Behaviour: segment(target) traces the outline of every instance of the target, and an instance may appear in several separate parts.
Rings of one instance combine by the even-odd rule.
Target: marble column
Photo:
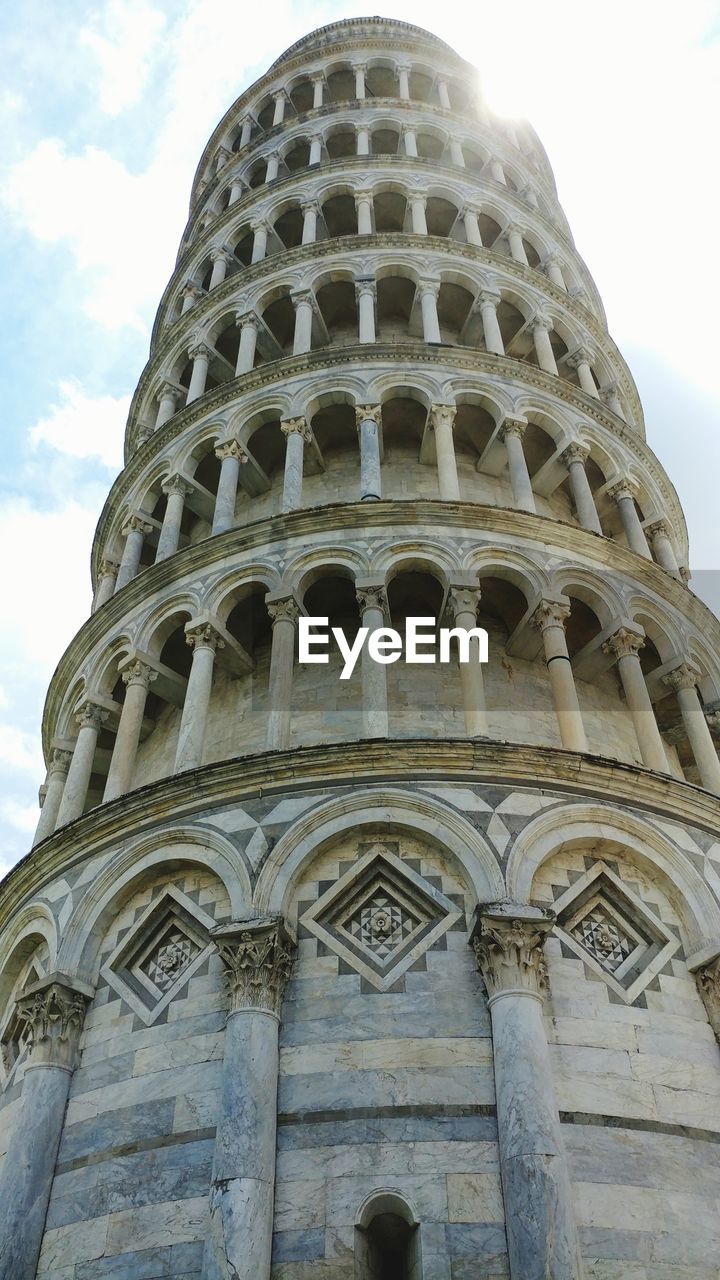
[[[51,977],[31,985],[17,1003],[17,1012],[30,1029],[29,1046],[18,1116],[0,1174],[0,1280],[34,1280],[41,1246],[72,1074],[79,1058],[78,1047],[89,993],[73,989],[66,978],[59,982]]]
[[[221,246],[212,250],[210,254],[210,258],[213,265],[209,285],[209,289],[211,290],[218,286],[226,277],[229,266],[236,260],[231,250],[226,246]]]
[[[629,628],[620,628],[603,646],[603,651],[613,655],[616,659],[626,701],[632,717],[642,761],[646,767],[664,773],[668,773],[668,761],[639,658],[639,651],[645,644],[643,636]]]
[[[261,220],[251,223],[251,229],[253,233],[253,243],[251,255],[251,264],[255,264],[265,259],[267,248],[268,234],[269,228],[266,222]]]
[[[436,456],[440,499],[459,502],[460,493],[454,445],[453,432],[456,408],[448,405],[433,405],[430,411],[430,423],[435,435]]]
[[[366,64],[359,63],[354,65],[355,85],[355,96],[357,100],[364,100],[366,95],[365,76],[367,68]]]
[[[500,294],[484,289],[479,295],[479,304],[482,322],[485,345],[488,352],[493,354],[504,355],[505,351],[503,339],[497,318],[497,309],[501,300]]]
[[[299,509],[302,503],[303,470],[305,445],[312,441],[312,433],[303,416],[293,419],[283,420],[280,424],[282,433],[286,436],[286,450],[283,483],[282,512],[286,513]]]
[[[649,539],[657,561],[668,573],[677,578],[681,577],[678,563],[670,537],[670,530],[665,520],[658,520],[645,527],[645,534]]]
[[[239,147],[243,149],[248,146],[251,140],[253,121],[251,117],[246,117],[242,123]]]
[[[524,265],[529,265],[526,252],[524,246],[521,229],[515,224],[510,224],[506,230],[511,256],[513,260]]]
[[[323,97],[325,80],[323,73],[318,73],[311,76],[310,78],[313,89],[313,109],[317,109],[323,106]]]
[[[372,343],[376,342],[375,317],[376,287],[374,279],[357,279],[355,283],[355,290],[358,309],[358,335],[360,343]]]
[[[229,207],[233,205],[242,197],[245,187],[242,179],[239,175],[233,178],[231,185],[228,206]]]
[[[219,444],[215,449],[216,457],[220,460],[221,465],[212,526],[211,535],[221,534],[233,527],[235,522],[235,510],[240,466],[248,462],[248,455],[236,439],[230,439]]]
[[[141,661],[133,661],[121,674],[126,691],[103,797],[104,804],[127,792],[131,786],[150,683],[156,679],[157,673]]]
[[[193,656],[184,702],[174,765],[174,774],[200,767],[202,763],[213,677],[213,672],[216,650],[224,648],[225,642],[210,623],[194,624],[190,622],[185,626],[186,643],[192,648]]]
[[[254,312],[246,312],[236,314],[236,323],[240,330],[240,338],[236,369],[236,377],[252,371],[254,364],[258,331],[258,319]]]
[[[532,325],[532,332],[536,355],[539,367],[548,373],[557,376],[558,371],[550,337],[554,322],[548,317],[539,315],[534,318]]]
[[[290,744],[292,700],[292,692],[295,658],[295,639],[299,608],[293,596],[269,601],[267,606],[272,625],[272,640],[269,680],[268,750],[286,749]]]
[[[417,145],[417,138],[415,129],[406,125],[403,129],[404,154],[410,158],[417,158],[418,154]]]
[[[683,663],[662,677],[664,684],[675,692],[683,722],[703,787],[716,794],[720,794],[720,761],[699,698],[697,688],[697,674],[689,664]]]
[[[380,447],[381,409],[379,405],[356,406],[356,421],[359,437],[360,459],[360,501],[378,501],[381,497],[381,466]]]
[[[427,201],[425,195],[421,192],[412,190],[409,194],[409,202],[410,206],[412,234],[427,236],[428,232],[426,218],[426,205]]]
[[[156,431],[175,414],[178,400],[181,395],[180,389],[169,382],[163,382],[156,394],[158,405],[155,427]]]
[[[188,281],[181,291],[182,302],[181,309],[181,315],[185,314],[192,309],[203,295],[203,290],[192,281]]]
[[[534,614],[532,621],[541,631],[545,656],[562,745],[565,749],[587,753],[587,743],[565,636],[565,624],[571,610],[568,604],[552,600],[543,600]]]
[[[452,165],[465,169],[465,162],[462,147],[459,141],[455,138],[450,138],[450,156]]]
[[[544,267],[549,279],[559,288],[567,293],[567,286],[563,272],[560,259],[555,255],[551,254],[546,257],[544,263]]]
[[[233,154],[225,147],[220,147],[217,152],[215,158],[215,174],[217,176],[231,159]]]
[[[359,235],[368,235],[372,234],[372,212],[373,206],[372,193],[368,191],[360,191],[355,194],[355,202],[357,214],[357,230]]]
[[[567,364],[577,372],[581,390],[597,399],[599,398],[599,392],[591,370],[591,365],[593,357],[592,353],[586,347],[580,347],[567,357]]]
[[[419,281],[418,286],[422,316],[423,332],[423,338],[426,343],[442,343],[437,308],[437,300],[440,288],[439,283],[431,281]]]
[[[167,503],[155,557],[156,564],[176,553],[179,545],[184,508],[186,498],[192,491],[192,485],[178,474],[168,478],[163,484],[162,489],[167,498]]]
[[[112,596],[115,590],[119,567],[117,562],[108,558],[104,558],[100,561],[99,570],[99,580],[93,603],[93,613],[103,606]]]
[[[309,166],[316,166],[320,164],[322,155],[322,137],[318,134],[313,134],[310,139]]]
[[[291,293],[291,297],[295,310],[295,322],[293,346],[293,355],[308,353],[312,348],[313,299],[313,295],[310,289]]]
[[[614,414],[624,420],[624,415],[618,392],[618,386],[617,382],[612,382],[601,389],[600,398]]]
[[[438,94],[441,108],[448,110],[451,110],[451,103],[447,84],[445,80],[440,77],[437,82]]]
[[[58,816],[73,755],[69,751],[61,749],[53,749],[47,771],[42,805],[38,822],[32,843],[33,847],[52,834],[56,828]]]
[[[388,734],[387,669],[385,665],[374,661],[366,644],[363,648],[361,657],[362,675],[363,736],[367,738],[386,738]],[[360,612],[361,625],[369,628],[371,632],[386,627],[387,601],[384,584],[368,585],[364,583],[358,586],[356,594]]]
[[[467,243],[480,247],[482,247],[482,237],[479,229],[478,210],[470,206],[466,206],[462,211],[462,218],[466,236]]]
[[[203,1261],[202,1280],[270,1280],[274,1202],[279,1054],[279,1026],[284,990],[292,968],[295,946],[281,919],[264,917],[222,927],[213,933],[223,962],[230,1002],[225,1034],[222,1088],[211,1181],[209,1230]]]
[[[84,811],[95,758],[96,747],[100,731],[108,718],[108,710],[88,700],[82,706],[75,717],[79,727],[78,735],[74,747],[66,784],[57,817],[56,827],[58,828],[80,817]]]
[[[186,401],[188,405],[204,394],[207,380],[209,365],[213,350],[205,342],[199,342],[190,349],[188,354],[193,363],[191,378]]]
[[[411,70],[411,64],[407,63],[398,63],[396,67],[398,82],[400,99],[405,101],[410,100],[410,93],[409,78]]]
[[[141,557],[145,538],[152,530],[153,525],[137,514],[132,514],[121,532],[125,539],[124,549],[115,585],[115,592],[119,591],[136,576],[139,570]]]
[[[642,525],[635,506],[634,496],[635,492],[634,487],[628,481],[621,481],[608,489],[608,494],[616,503],[628,545],[631,550],[650,561],[652,557]]]
[[[505,446],[514,505],[517,509],[535,513],[536,507],[523,447],[523,437],[528,424],[525,419],[506,418],[501,427],[499,435]]]
[[[590,451],[585,447],[573,442],[561,453],[561,460],[567,468],[578,521],[584,528],[602,535],[602,529],[591,489],[587,477],[585,466]]]
[[[479,648],[477,640],[471,637],[469,641],[469,662],[459,662],[465,730],[469,737],[486,736],[488,732],[482,664],[479,660]],[[477,627],[477,613],[480,600],[480,590],[464,587],[451,587],[449,591],[449,602],[455,628],[470,632]]]
[[[303,214],[303,225],[301,241],[302,245],[315,243],[317,236],[317,224],[319,212],[319,208],[316,202],[312,200],[306,200],[301,203],[301,210]]]
[[[356,154],[361,155],[369,155],[370,151],[370,133],[368,125],[356,125]]]
[[[279,156],[277,152],[273,152],[268,155],[265,178],[265,183],[269,184],[277,179],[279,170]]]
[[[503,167],[500,161],[496,158],[492,158],[489,163],[490,174],[493,180],[503,185],[507,185]]]
[[[499,1151],[511,1280],[580,1280],[583,1274],[572,1203],[572,1196],[541,1007],[548,984],[543,945],[554,924],[554,914],[548,910],[509,902],[479,906],[471,942],[487,991],[492,1030]]]
[[[272,127],[279,125],[284,120],[285,102],[285,94],[282,89],[274,94],[274,111]]]

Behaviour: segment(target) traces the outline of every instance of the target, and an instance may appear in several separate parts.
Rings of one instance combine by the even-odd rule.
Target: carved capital
[[[589,449],[581,444],[575,442],[568,445],[561,455],[561,460],[565,466],[569,469],[571,464],[580,462],[583,467],[589,455]]]
[[[430,426],[435,430],[447,428],[452,431],[454,424],[457,411],[456,406],[444,405],[432,405],[430,412]]]
[[[184,497],[188,496],[192,491],[192,486],[188,480],[178,474],[176,474],[166,478],[161,487],[164,494],[168,497],[174,494]]]
[[[372,207],[373,201],[373,194],[371,190],[367,189],[359,189],[354,194],[356,209],[360,202],[368,202]],[[368,130],[368,126],[359,125],[357,127],[357,131]]]
[[[211,623],[205,622],[194,624],[190,621],[185,628],[185,636],[187,645],[195,650],[202,648],[210,649],[214,652],[225,647],[225,641]]]
[[[543,313],[537,313],[532,320],[532,325],[533,331],[538,330],[550,333],[554,327],[552,318]]]
[[[368,278],[361,278],[354,281],[357,300],[364,296],[368,296],[375,300],[376,296],[376,283],[374,279]]]
[[[192,346],[188,350],[188,356],[190,360],[205,359],[210,360],[213,354],[212,348],[206,342],[196,340]]]
[[[235,317],[235,324],[242,329],[247,325],[251,325],[256,328],[258,327],[258,317],[254,311],[237,311]]]
[[[510,435],[514,435],[518,437],[522,440],[528,425],[528,421],[524,418],[506,417],[501,426],[499,432],[499,438],[503,441]]]
[[[224,927],[214,935],[224,967],[226,983],[231,1004],[231,1012],[256,1009],[270,1012],[279,1018],[285,988],[291,971],[295,953],[295,945],[282,920],[263,918]]]
[[[379,404],[374,405],[362,405],[356,407],[356,425],[358,430],[364,420],[372,420],[379,429],[382,419],[382,410]]]
[[[213,263],[219,260],[224,261],[228,266],[235,260],[235,256],[231,249],[226,245],[219,245],[210,250],[210,259]]]
[[[125,525],[121,530],[122,536],[127,537],[130,533],[139,532],[146,536],[152,532],[152,524],[137,514],[133,514],[128,519]]]
[[[307,305],[314,309],[315,298],[312,290],[308,288],[306,289],[300,289],[291,291],[291,301],[295,309],[302,305]]]
[[[481,310],[484,308],[492,308],[495,312],[501,301],[501,296],[499,292],[491,289],[482,289],[478,295],[478,299]]]
[[[570,614],[570,605],[561,601],[551,600],[542,600],[533,615],[531,623],[542,631],[549,627],[560,627],[564,630],[567,619]]]
[[[387,608],[387,595],[384,585],[378,585],[374,586],[365,586],[356,590],[356,596],[361,614],[367,609],[373,609],[380,610],[385,616]]]
[[[100,561],[99,570],[99,575],[101,579],[107,577],[116,577],[119,569],[119,566],[117,561],[108,558],[104,558]]]
[[[203,296],[203,289],[194,282],[189,279],[183,287],[181,291],[181,298],[189,297],[196,301]]]
[[[481,596],[480,588],[456,587],[451,586],[448,595],[448,599],[453,617],[456,621],[460,614],[469,613],[476,617],[480,602]]]
[[[281,432],[287,437],[293,434],[297,434],[301,436],[304,443],[309,444],[312,439],[312,432],[304,417],[298,417],[293,419],[281,420],[280,424]]]
[[[592,352],[586,347],[580,346],[566,357],[566,362],[571,368],[576,369],[583,364],[590,366],[594,357]]]
[[[664,519],[660,519],[650,524],[645,526],[645,533],[653,540],[658,537],[662,537],[670,539],[670,532],[669,527]]]
[[[682,663],[662,677],[662,682],[676,693],[682,690],[693,688],[697,685],[697,673],[688,663]]]
[[[479,908],[476,921],[470,941],[491,1002],[502,994],[511,992],[526,993],[542,999],[547,988],[547,970],[544,957],[544,940],[553,928],[555,916],[550,910],[501,903]]]
[[[440,289],[440,282],[426,279],[422,279],[418,281],[417,287],[418,295],[421,299],[426,296],[430,296],[437,300]]]
[[[17,1001],[17,1014],[29,1027],[29,1066],[53,1066],[72,1071],[77,1064],[79,1041],[89,997],[62,982],[53,980],[37,984]]]
[[[607,491],[610,498],[617,502],[627,499],[634,500],[636,492],[636,488],[629,480],[623,480],[610,487]]]
[[[287,621],[296,624],[299,614],[299,607],[297,602],[294,597],[289,596],[284,599],[267,603],[267,608],[273,628],[278,622]]]
[[[147,689],[151,683],[157,679],[157,672],[145,663],[138,660],[131,662],[121,673],[122,682],[127,686],[136,685],[140,685]]]
[[[627,656],[636,656],[645,643],[644,637],[637,631],[623,627],[615,633],[603,644],[602,649],[604,653],[612,655],[618,659]]]
[[[216,456],[221,462],[228,458],[235,458],[242,464],[248,463],[249,455],[242,447],[237,439],[231,439],[220,443],[216,446],[214,451]]]
[[[48,767],[48,774],[56,773],[67,774],[72,760],[72,752],[61,748],[52,749],[50,760]]]
[[[109,712],[101,706],[91,701],[86,701],[77,711],[75,718],[80,728],[91,727],[99,731],[108,718]]]
[[[176,404],[182,394],[181,389],[168,381],[163,381],[159,387],[155,394],[155,399],[159,401],[166,399],[172,400],[173,404]]]

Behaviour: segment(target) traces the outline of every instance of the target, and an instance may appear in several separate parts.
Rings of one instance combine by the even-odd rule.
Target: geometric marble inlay
[[[455,904],[400,859],[387,844],[377,842],[329,889],[303,915],[300,922],[332,951],[380,990],[386,990],[460,918],[461,913]]]
[[[123,937],[102,968],[101,973],[110,985],[148,1025],[155,1021],[170,1002],[183,988],[211,952],[209,932],[217,923],[174,886],[166,886],[162,893],[146,910]]]
[[[608,865],[599,860],[553,904],[557,914],[556,933],[579,957],[604,979],[625,1002],[632,1003],[679,948],[680,941],[619,878]]]

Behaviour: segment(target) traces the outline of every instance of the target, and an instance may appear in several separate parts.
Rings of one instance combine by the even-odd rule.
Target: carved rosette
[[[20,998],[17,1003],[17,1016],[26,1023],[29,1029],[29,1066],[53,1066],[72,1071],[77,1065],[79,1040],[89,999],[86,995],[59,981],[50,982]]]
[[[518,907],[514,909],[506,904],[499,904],[497,908],[479,909],[476,923],[470,941],[490,1000],[504,993],[513,992],[527,993],[542,999],[548,987],[547,969],[544,956],[544,943],[554,924],[554,913],[548,910]]]
[[[295,954],[295,945],[281,919],[259,919],[224,928],[216,936],[218,948],[224,966],[226,983],[231,1003],[231,1012],[257,1009],[271,1012],[279,1018],[285,987],[291,971]]]

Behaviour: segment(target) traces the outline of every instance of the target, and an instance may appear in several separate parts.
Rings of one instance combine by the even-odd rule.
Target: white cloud
[[[151,70],[152,58],[165,25],[165,15],[142,0],[113,0],[99,16],[101,26],[85,27],[79,31],[79,42],[94,54],[98,64],[100,106],[107,114],[116,115],[139,100]]]
[[[39,811],[37,804],[22,804],[12,799],[8,799],[0,803],[0,818],[14,829],[25,834],[32,834],[37,826]],[[9,869],[9,865],[3,869]]]
[[[0,761],[5,769],[29,773],[36,777],[42,770],[43,762],[38,737],[24,732],[14,725],[0,722]]]
[[[41,443],[49,444],[53,449],[76,458],[99,458],[108,468],[120,469],[123,459],[123,439],[130,397],[94,396],[88,394],[77,380],[68,380],[60,383],[58,388],[60,403],[50,405],[47,413],[29,431],[30,442],[36,447]]]

